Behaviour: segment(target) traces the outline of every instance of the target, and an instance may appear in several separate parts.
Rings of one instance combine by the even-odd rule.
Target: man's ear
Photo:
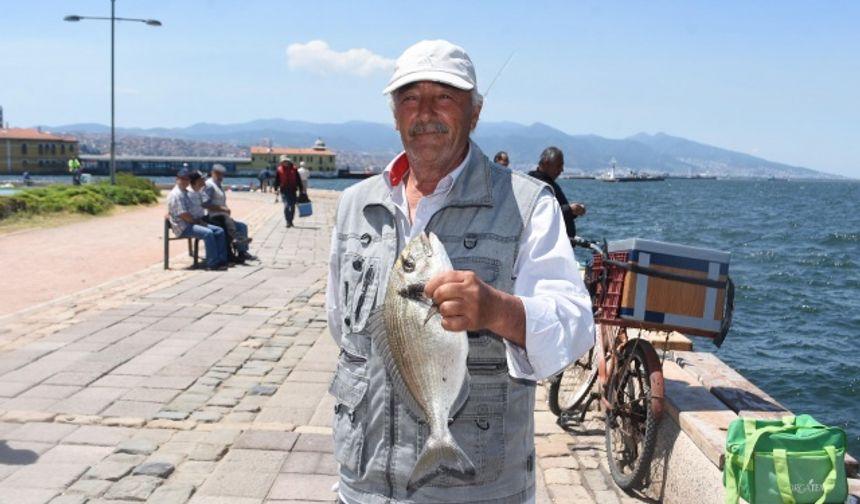
[[[470,131],[474,131],[477,125],[482,108],[482,105],[475,105],[473,108],[473,114],[471,120],[470,127]]]

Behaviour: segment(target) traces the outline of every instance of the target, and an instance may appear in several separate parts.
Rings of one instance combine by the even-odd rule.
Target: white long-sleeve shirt
[[[540,194],[530,221],[526,225],[520,240],[519,254],[514,266],[515,279],[513,293],[523,301],[526,318],[526,347],[522,348],[505,340],[509,373],[514,378],[537,380],[552,376],[580,357],[594,345],[594,330],[590,299],[580,275],[565,229],[560,209],[551,191],[547,186]],[[463,162],[439,182],[434,192],[420,200],[415,211],[414,221],[410,221],[404,183],[392,184],[390,174],[395,162],[404,152],[387,166],[383,174],[397,210],[395,219],[401,241],[397,247],[401,251],[407,242],[424,231],[429,220],[442,206],[455,181],[467,164],[471,155],[471,149]],[[332,232],[332,243],[326,299],[329,328],[336,342],[340,343],[342,318],[339,308],[339,289],[332,287],[340,284],[340,267],[336,264],[337,234],[337,228]]]

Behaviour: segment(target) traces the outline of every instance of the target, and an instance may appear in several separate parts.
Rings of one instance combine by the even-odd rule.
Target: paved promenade
[[[0,234],[0,275],[6,285],[16,285],[16,289],[0,289],[0,316],[97,286],[107,281],[137,272],[159,261],[163,257],[161,242],[166,204],[129,209],[119,206],[116,214],[92,218],[60,226],[41,227]],[[230,195],[230,205],[243,219],[253,222],[271,214],[273,198],[265,198],[261,195],[237,192]],[[183,248],[175,245],[172,249],[181,254]],[[100,251],[110,251],[110,254],[96,254]]]
[[[338,351],[327,332],[324,305],[325,277],[335,194],[312,191],[315,215],[286,230],[279,205],[271,205],[270,195],[247,195],[266,203],[249,219],[259,262],[221,272],[186,271],[187,259],[174,260],[172,271],[162,271],[160,263],[57,300],[0,317],[0,504],[56,503],[261,504],[335,501],[332,485],[336,481],[330,429],[333,401],[326,391],[334,371]],[[576,434],[559,430],[539,395],[536,414],[538,459],[539,503],[638,502],[614,489],[604,464],[602,423],[592,418]],[[66,243],[56,242],[57,254],[63,254]],[[172,242],[178,252],[185,245]],[[148,245],[160,250],[160,242]],[[16,287],[4,282],[7,291]]]

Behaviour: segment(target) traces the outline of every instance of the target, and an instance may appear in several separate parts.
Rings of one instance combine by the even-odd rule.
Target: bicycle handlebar
[[[605,259],[608,257],[605,251],[605,244],[603,247],[596,242],[588,240],[579,236],[574,237],[570,238],[571,245],[575,247],[589,248],[599,254]]]

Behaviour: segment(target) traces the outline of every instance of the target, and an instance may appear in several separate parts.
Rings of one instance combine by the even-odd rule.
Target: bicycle
[[[592,401],[597,399],[606,413],[605,424],[606,447],[609,469],[615,483],[625,492],[640,487],[653,459],[658,425],[663,409],[664,389],[661,357],[650,342],[640,337],[628,338],[627,328],[652,329],[666,329],[658,324],[618,318],[624,278],[628,271],[675,281],[726,289],[723,323],[714,341],[719,346],[730,328],[733,306],[734,286],[730,278],[721,281],[676,274],[627,262],[627,252],[607,252],[606,241],[601,244],[577,237],[571,240],[572,244],[593,250],[593,261],[586,271],[585,280],[591,298],[598,336],[594,347],[549,382],[548,405],[563,426],[577,415],[582,423]],[[598,380],[600,385],[597,393],[590,392]]]

